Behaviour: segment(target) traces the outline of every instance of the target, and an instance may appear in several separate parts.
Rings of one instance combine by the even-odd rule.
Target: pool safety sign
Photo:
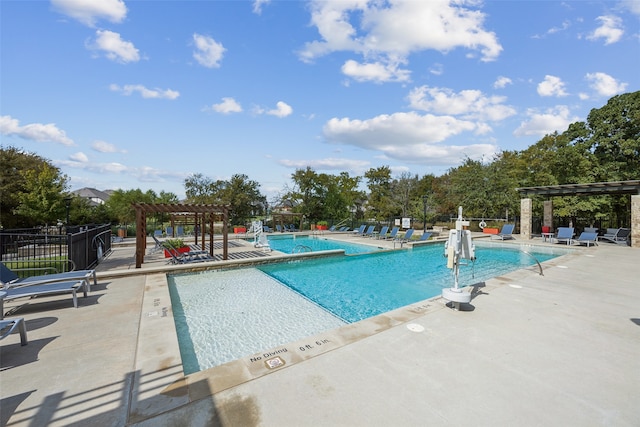
[[[405,229],[411,228],[411,218],[407,218],[403,217],[402,220],[402,228]]]

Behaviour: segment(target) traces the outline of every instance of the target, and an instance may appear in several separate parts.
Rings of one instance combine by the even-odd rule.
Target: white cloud
[[[590,87],[597,92],[597,95],[609,97],[624,92],[629,84],[625,83],[619,82],[614,78],[606,73],[597,72],[595,73],[590,73],[586,74],[585,79],[590,82]]]
[[[431,49],[445,53],[457,48],[463,48],[480,52],[482,62],[496,60],[502,50],[495,34],[484,29],[485,14],[471,8],[476,2],[434,0],[426,1],[382,2],[358,0],[351,1],[335,0],[314,0],[311,4],[312,17],[310,22],[318,29],[320,40],[308,42],[299,53],[300,59],[306,62],[310,62],[319,57],[338,51],[350,51],[364,56],[368,62],[393,63],[403,63],[411,53]]]
[[[55,9],[61,13],[70,17],[88,26],[93,27],[98,19],[105,19],[114,23],[119,23],[123,21],[127,14],[127,10],[126,6],[122,0],[51,0],[51,3]]]
[[[285,102],[280,101],[276,103],[276,108],[268,111],[265,113],[267,114],[282,118],[290,115],[293,111],[292,107],[285,103]]]
[[[169,171],[153,168],[148,166],[134,167],[130,167],[117,162],[102,163],[85,161],[80,157],[69,160],[53,161],[56,166],[66,168],[83,170],[89,172],[102,175],[123,175],[130,176],[141,182],[165,182],[168,180],[183,180],[189,175],[186,173]]]
[[[210,108],[212,110],[219,113],[225,114],[242,112],[243,110],[241,106],[234,98],[228,97],[223,97],[221,103],[217,104],[213,104]]]
[[[482,127],[470,121],[459,120],[451,116],[437,116],[429,114],[423,115],[413,112],[378,116],[367,120],[352,120],[348,118],[333,118],[326,123],[323,129],[323,134],[329,143],[350,145],[368,150],[381,151],[386,157],[417,163],[447,164],[458,163],[462,157],[492,156],[497,150],[497,146],[486,144],[472,144],[464,146],[447,146],[440,143],[463,132],[471,132],[482,130]]]
[[[455,93],[451,90],[446,88],[441,88],[422,86],[412,90],[408,96],[409,101],[412,108],[437,114],[454,115],[458,115],[465,119],[500,121],[517,113],[513,107],[504,104],[507,98],[499,96],[487,96],[478,90],[465,90]]]
[[[540,82],[537,87],[537,91],[540,96],[550,97],[551,96],[562,97],[568,95],[565,89],[565,84],[559,77],[550,75],[546,75],[544,81]]]
[[[502,76],[499,76],[496,80],[493,85],[494,88],[499,89],[505,88],[508,85],[514,84],[510,78]]]
[[[636,0],[622,0],[620,3],[632,13],[640,16],[640,3]]]
[[[262,9],[265,5],[269,4],[271,0],[254,0],[253,5],[253,13],[260,15],[262,13]]]
[[[440,63],[437,63],[435,64],[429,68],[429,72],[434,75],[439,76],[443,74],[444,72],[444,65]]]
[[[28,140],[39,142],[52,142],[61,144],[67,146],[75,146],[74,141],[67,137],[65,131],[60,129],[53,123],[48,124],[34,123],[20,126],[19,121],[7,115],[8,116],[0,116],[0,134],[8,136],[16,136]]]
[[[110,84],[110,91],[120,92],[124,95],[129,96],[135,92],[138,92],[143,98],[158,99],[168,99],[173,100],[179,97],[179,92],[169,89],[164,90],[156,88],[157,89],[149,89],[141,85],[126,85],[121,87],[116,84]]]
[[[527,135],[543,136],[552,133],[556,131],[561,132],[567,128],[570,124],[580,120],[577,116],[570,117],[570,111],[568,107],[563,105],[559,105],[543,112],[533,109],[527,111],[528,120],[522,122],[520,126],[514,132],[514,136],[529,136]]]
[[[119,152],[121,153],[125,153],[128,151],[124,150],[118,149],[115,145],[104,141],[98,140],[97,140],[92,143],[91,148],[96,151],[98,152],[105,153],[115,153]]]
[[[299,160],[281,159],[276,162],[286,167],[301,169],[308,167],[310,167],[315,170],[326,170],[347,171],[356,174],[360,174],[370,167],[370,162],[362,160],[356,160],[341,158],[323,158],[325,159],[303,160]]]
[[[139,50],[130,42],[122,40],[120,34],[106,30],[97,30],[95,42],[87,43],[87,48],[105,52],[106,57],[110,60],[123,63],[136,62],[140,60]]]
[[[82,152],[78,152],[69,156],[70,160],[81,163],[85,163],[89,161],[88,156]]]
[[[214,39],[208,36],[197,34],[193,34],[193,39],[195,43],[196,51],[194,51],[193,56],[199,64],[209,68],[216,68],[220,67],[220,62],[222,59],[223,55],[226,50],[221,43],[216,42]]]
[[[604,39],[605,46],[619,41],[624,33],[624,31],[621,18],[613,15],[606,15],[604,16],[600,16],[596,19],[601,22],[601,26],[588,35],[587,39],[595,41],[600,39]]]
[[[359,82],[372,81],[377,83],[395,81],[400,82],[409,81],[411,71],[404,69],[398,69],[398,64],[394,64],[377,62],[361,64],[354,60],[348,60],[342,67],[342,73],[350,77]]]

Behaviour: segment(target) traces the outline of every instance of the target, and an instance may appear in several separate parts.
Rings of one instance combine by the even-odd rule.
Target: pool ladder
[[[303,245],[298,245],[294,247],[292,251],[292,254],[299,253],[308,252],[312,252],[313,250],[309,246]]]

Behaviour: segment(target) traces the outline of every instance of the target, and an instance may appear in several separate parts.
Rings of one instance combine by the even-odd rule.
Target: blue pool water
[[[294,263],[266,265],[258,268],[347,322],[354,322],[441,294],[442,289],[453,286],[451,270],[446,268],[443,245],[426,245],[412,250],[377,253],[364,256],[339,257]],[[476,245],[477,262],[460,269],[459,282],[460,287],[474,284],[515,270],[535,264],[535,260],[530,256],[512,248]],[[548,251],[534,254],[540,263],[558,255]]]
[[[366,253],[380,250],[379,247],[352,243],[341,241],[330,240],[324,237],[303,235],[299,236],[293,235],[268,235],[268,241],[271,248],[278,251],[290,254],[296,250],[303,253],[305,249],[300,247],[307,247],[314,252],[338,249],[344,249],[346,254],[351,254]]]
[[[195,372],[332,329],[442,294],[442,289],[453,285],[452,271],[446,268],[443,244],[435,244],[411,249],[281,263],[233,270],[218,270],[169,276],[169,287],[185,374]],[[495,243],[476,243],[476,263],[460,269],[460,286],[470,285],[519,269],[534,266],[535,260],[514,246]],[[543,247],[538,249],[526,248],[540,262],[565,254],[567,249]]]

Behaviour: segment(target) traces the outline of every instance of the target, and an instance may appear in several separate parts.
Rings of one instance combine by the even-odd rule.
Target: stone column
[[[542,225],[550,227],[551,230],[553,230],[553,202],[550,200],[548,200],[543,202],[543,221]]]
[[[631,246],[633,247],[640,248],[640,194],[636,195],[631,195]]]
[[[521,239],[532,239],[532,199],[528,198],[523,198],[525,199],[521,199],[521,218],[520,233]]]

